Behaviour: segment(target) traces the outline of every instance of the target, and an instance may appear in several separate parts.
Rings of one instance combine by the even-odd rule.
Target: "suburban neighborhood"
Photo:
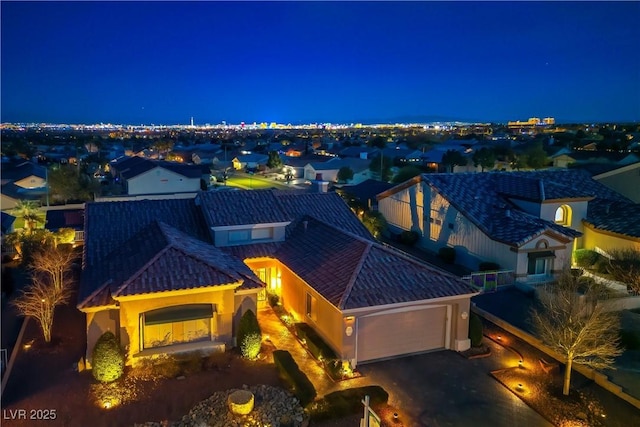
[[[138,141],[138,131],[92,130],[88,140],[69,157],[48,155],[66,145],[24,146],[33,128],[3,127],[2,192],[3,304],[3,402],[5,423],[25,426],[19,408],[36,409],[56,400],[46,389],[68,391],[77,418],[60,406],[47,416],[66,416],[65,425],[80,425],[99,418],[99,425],[191,425],[357,425],[365,410],[378,425],[466,425],[486,404],[494,408],[486,425],[623,425],[639,417],[640,252],[640,162],[636,150],[625,156],[582,155],[576,144],[553,155],[554,139],[568,132],[547,126],[496,128],[459,125],[334,129],[202,129],[200,135],[229,135],[200,144],[180,140],[198,135],[192,128],[176,129],[173,139],[157,129],[151,141]],[[554,344],[536,321],[564,309],[555,305],[566,288],[581,320],[577,326],[558,320],[560,328],[576,328],[579,335],[601,323],[603,333],[575,350],[591,355],[585,358]],[[171,387],[181,390],[181,404],[158,415],[151,402]],[[445,407],[466,398],[464,390],[483,394],[483,402],[464,410]],[[513,155],[532,161],[531,143],[543,148],[541,165],[520,165]],[[87,138],[85,131],[50,130],[63,139]],[[47,364],[66,363],[64,374],[46,375]],[[226,390],[195,384],[198,378],[227,385]],[[562,381],[574,407],[561,397]],[[639,132],[625,133],[630,148]],[[252,409],[241,411],[248,394]],[[42,371],[26,368],[44,363]],[[456,422],[451,411],[463,414]]]

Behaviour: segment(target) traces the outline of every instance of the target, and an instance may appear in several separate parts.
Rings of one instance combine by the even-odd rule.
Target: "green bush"
[[[481,262],[479,265],[479,270],[482,271],[495,271],[500,270],[500,265],[494,262],[488,262],[484,261],[486,262]]]
[[[239,347],[245,340],[246,336],[253,334],[257,334],[261,339],[262,337],[261,330],[256,316],[254,312],[250,309],[243,314],[240,320],[236,337],[236,342]]]
[[[246,335],[240,345],[241,353],[243,357],[251,360],[256,359],[259,353],[261,348],[261,344],[262,340],[260,335],[256,333],[251,333]]]
[[[455,262],[456,254],[455,249],[450,247],[444,247],[439,249],[438,254],[438,255],[444,262],[448,264],[452,264]]]
[[[416,244],[420,237],[419,233],[415,231],[405,231],[401,232],[398,238],[400,243],[410,246],[412,246]]]
[[[482,345],[483,335],[483,325],[481,320],[479,316],[475,313],[471,313],[469,320],[469,339],[470,337],[472,347],[479,347]]]
[[[95,379],[101,382],[111,382],[116,380],[121,377],[124,371],[125,358],[123,353],[115,336],[112,332],[106,332],[97,340],[92,353],[92,373]]]
[[[271,307],[276,307],[279,303],[280,298],[279,297],[277,294],[273,294],[272,293],[268,294],[268,302]]]
[[[361,402],[367,394],[370,398],[370,405],[375,406],[388,403],[388,394],[381,386],[366,386],[348,389],[329,393],[309,407],[310,416],[313,421],[318,421],[341,418],[361,412],[363,407]]]
[[[595,265],[597,261],[601,258],[599,254],[593,250],[585,249],[579,249],[574,252],[574,257],[576,264],[580,267],[585,268],[589,268]]]
[[[280,375],[293,389],[293,393],[300,402],[303,407],[307,405],[314,400],[317,394],[314,386],[308,378],[300,369],[289,352],[284,350],[277,350],[273,352],[274,363]]]
[[[328,360],[338,358],[334,351],[318,334],[312,327],[305,323],[296,323],[295,326],[296,333],[300,340],[304,340],[309,350],[316,359],[321,359]]]

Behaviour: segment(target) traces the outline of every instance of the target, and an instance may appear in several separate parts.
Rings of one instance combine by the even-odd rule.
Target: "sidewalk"
[[[272,344],[279,350],[286,350],[291,354],[301,371],[305,373],[316,389],[318,396],[321,397],[334,391],[349,388],[370,385],[370,381],[366,377],[362,377],[336,382],[333,381],[315,359],[301,344],[279,319],[271,308],[267,307],[259,310],[258,317],[263,336],[264,337],[268,336]]]

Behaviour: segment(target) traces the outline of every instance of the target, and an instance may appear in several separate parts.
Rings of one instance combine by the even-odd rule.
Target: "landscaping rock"
[[[218,427],[260,427],[264,425],[279,426],[282,416],[287,417],[293,422],[289,425],[296,427],[302,427],[306,421],[303,409],[296,398],[286,391],[280,388],[265,385],[243,386],[243,389],[234,389],[215,393],[207,399],[200,402],[193,407],[180,421],[165,425],[172,427],[199,427],[203,426]],[[254,397],[254,408],[248,415],[235,415],[228,409],[227,404],[229,397],[236,392],[252,392]],[[161,427],[160,423],[149,422],[144,424],[136,424],[136,427]]]

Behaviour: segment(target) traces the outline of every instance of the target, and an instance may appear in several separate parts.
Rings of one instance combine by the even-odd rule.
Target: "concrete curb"
[[[539,339],[484,310],[472,303],[471,311],[502,328],[512,334],[557,360],[560,363],[565,364],[564,357],[546,346]],[[621,386],[611,382],[606,375],[589,368],[582,365],[574,364],[573,369],[588,378],[592,380],[601,387],[640,409],[640,399],[630,395],[623,391]]]
[[[30,318],[29,317],[25,317],[15,343],[1,383],[0,396],[4,395],[4,390],[9,378],[18,353],[19,349],[22,344],[23,337]]]

